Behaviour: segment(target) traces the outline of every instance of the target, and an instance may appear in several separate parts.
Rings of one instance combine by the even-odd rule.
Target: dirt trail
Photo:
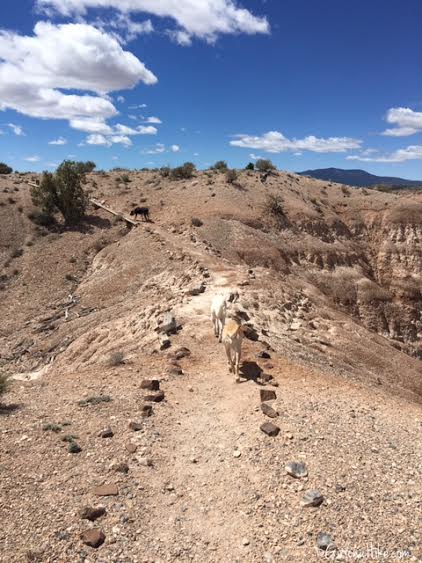
[[[171,552],[174,557],[212,561],[243,561],[248,553],[250,522],[247,512],[253,486],[263,479],[256,467],[245,455],[255,444],[256,432],[251,441],[250,428],[257,416],[256,409],[259,405],[259,387],[255,381],[243,378],[241,384],[236,384],[233,375],[229,374],[224,348],[214,337],[210,317],[210,306],[213,295],[235,287],[237,282],[246,275],[244,268],[230,266],[224,261],[200,251],[190,241],[182,250],[198,256],[210,272],[206,291],[191,299],[174,311],[184,328],[181,335],[174,339],[173,346],[187,345],[192,353],[187,369],[187,374],[171,382],[167,394],[170,410],[157,423],[161,438],[154,456],[158,455],[157,470],[150,496],[154,506],[149,516],[149,528],[154,531],[154,537],[146,540],[163,546],[163,554]],[[180,245],[180,240],[164,229],[154,227],[155,233],[175,245]],[[244,342],[244,359],[251,358],[252,343]],[[156,504],[156,498],[162,498],[164,502]]]

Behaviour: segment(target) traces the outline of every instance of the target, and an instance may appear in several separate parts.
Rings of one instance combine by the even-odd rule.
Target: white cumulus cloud
[[[13,133],[18,136],[24,136],[25,134],[22,127],[13,123],[8,123],[7,126],[12,129]]]
[[[170,148],[171,152],[174,152],[175,153],[180,151],[180,146],[175,144],[172,144]]]
[[[48,144],[51,145],[66,145],[67,143],[67,139],[63,138],[64,137],[59,137],[58,139],[50,141],[49,142]]]
[[[151,117],[147,117],[145,120],[146,123],[157,124],[161,124],[162,122],[160,118],[153,116],[149,116]]]
[[[386,116],[387,123],[394,125],[394,128],[389,128],[383,131],[382,135],[399,137],[412,135],[422,131],[422,112],[416,112],[409,108],[399,107],[389,109]]]
[[[368,156],[368,153],[364,151],[364,152],[358,155],[350,155],[345,158],[349,160],[367,162],[395,163],[405,162],[411,160],[422,160],[422,146],[418,145],[412,145],[403,149],[399,149],[395,151],[381,155],[377,156]]]
[[[33,35],[27,36],[0,29],[0,110],[11,109],[26,115],[39,118],[72,120],[71,126],[85,121],[102,123],[107,119],[117,114],[116,108],[106,96],[107,92],[131,88],[141,81],[147,84],[154,84],[157,80],[153,73],[136,57],[128,51],[124,51],[116,38],[84,23],[54,25],[50,22],[39,21],[35,26]],[[70,90],[77,90],[91,94],[66,93]],[[92,130],[87,132],[101,132]]]
[[[40,157],[37,155],[32,155],[34,156],[29,156],[24,158],[25,161],[32,162],[38,162],[40,161]]]
[[[338,137],[320,138],[313,136],[308,136],[302,139],[288,139],[281,133],[277,131],[271,131],[259,136],[253,136],[240,134],[234,136],[234,140],[230,141],[231,146],[261,150],[271,153],[279,153],[289,151],[297,152],[298,151],[308,151],[320,153],[343,152],[352,149],[360,148],[362,142],[361,140],[345,137]]]
[[[90,8],[113,8],[124,14],[135,13],[147,13],[159,17],[174,19],[178,27],[168,31],[178,43],[184,45],[189,45],[193,36],[213,43],[220,34],[228,34],[243,33],[248,34],[269,33],[269,24],[266,18],[253,15],[249,10],[238,6],[238,3],[233,0],[81,0],[37,0],[37,6],[41,9],[52,9],[65,16],[78,15],[85,15]]]

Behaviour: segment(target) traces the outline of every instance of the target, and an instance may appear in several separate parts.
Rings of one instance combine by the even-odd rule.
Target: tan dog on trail
[[[228,359],[230,372],[234,373],[236,378],[236,382],[240,382],[239,373],[241,354],[241,347],[244,334],[244,328],[237,320],[230,319],[225,324],[222,335],[222,341],[224,345]]]

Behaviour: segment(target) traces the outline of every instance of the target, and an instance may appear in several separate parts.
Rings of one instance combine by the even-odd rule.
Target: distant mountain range
[[[303,176],[308,176],[317,179],[361,187],[369,187],[375,185],[380,185],[402,187],[408,186],[413,187],[422,186],[422,181],[409,180],[400,178],[392,177],[377,176],[360,169],[352,169],[350,170],[334,168],[327,168],[323,169],[319,169],[303,171],[298,173]]]

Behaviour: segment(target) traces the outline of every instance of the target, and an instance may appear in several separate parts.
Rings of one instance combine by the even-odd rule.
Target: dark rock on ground
[[[305,494],[302,500],[302,505],[305,507],[316,507],[321,505],[324,500],[324,498],[322,494],[317,490],[308,490]]]
[[[140,387],[142,388],[140,389],[146,389],[152,391],[158,391],[160,387],[160,383],[159,380],[153,379],[152,380],[148,379],[144,379],[141,383]]]
[[[153,410],[152,405],[151,405],[146,404],[141,407],[141,416],[145,418],[150,416],[153,414]]]
[[[117,472],[127,474],[129,471],[129,467],[127,463],[123,462],[120,462],[113,465],[112,469]]]
[[[84,507],[80,512],[80,515],[82,519],[86,519],[92,521],[94,521],[99,518],[105,514],[106,514],[106,508],[101,506],[97,507],[93,507],[87,506],[88,507]]]
[[[266,351],[262,351],[257,354],[257,358],[266,359],[271,359],[271,355],[267,352]]]
[[[101,530],[94,528],[82,532],[81,537],[84,544],[94,548],[98,548],[104,543],[105,539],[105,535]]]
[[[274,400],[276,399],[276,392],[273,390],[265,389],[261,389],[260,392],[261,403],[262,402]]]
[[[261,405],[261,409],[263,413],[267,416],[271,418],[275,418],[278,416],[278,412],[270,405],[268,403],[262,402]]]
[[[184,359],[182,358],[188,357],[191,355],[191,351],[187,348],[186,347],[182,347],[178,349],[177,349],[174,354],[174,358],[177,360]]]
[[[161,391],[153,392],[145,396],[144,399],[146,401],[157,402],[161,402],[165,397],[164,391],[160,390]]]
[[[169,338],[166,338],[162,337],[161,339],[160,337],[159,347],[160,351],[166,350],[167,349],[171,346],[171,342]]]
[[[102,430],[98,435],[99,437],[104,438],[110,438],[114,436],[114,434],[110,427],[106,429]]]
[[[175,334],[177,331],[177,324],[174,315],[168,312],[164,314],[159,325],[157,329],[160,332],[167,334]]]
[[[137,422],[132,421],[129,423],[129,427],[131,430],[136,432],[141,430],[142,428],[142,424]]]
[[[269,436],[273,437],[277,436],[280,431],[279,427],[270,422],[264,422],[260,427],[261,431],[262,431]]]

